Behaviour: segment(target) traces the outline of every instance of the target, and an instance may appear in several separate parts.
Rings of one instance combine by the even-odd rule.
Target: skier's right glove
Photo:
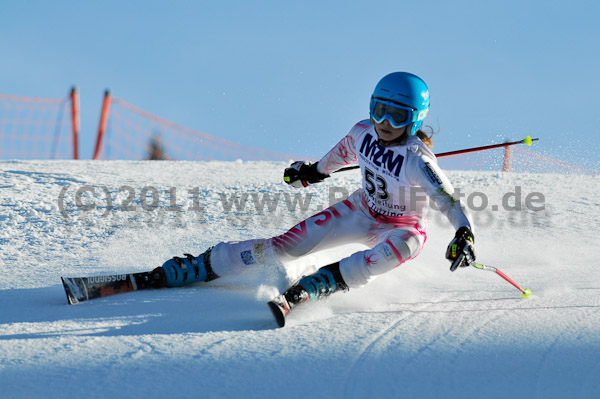
[[[302,161],[293,162],[290,167],[286,168],[284,172],[284,181],[290,185],[297,188],[302,187],[306,187],[309,185],[320,182],[329,177],[329,175],[320,173],[317,169],[318,162],[313,164]]]
[[[448,246],[446,253],[446,258],[451,262],[450,271],[454,271],[459,267],[465,267],[470,265],[476,258],[474,246],[474,236],[469,227],[463,226],[456,231],[455,237]]]

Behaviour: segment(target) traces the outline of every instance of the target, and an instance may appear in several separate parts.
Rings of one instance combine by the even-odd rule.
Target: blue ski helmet
[[[391,124],[395,127],[411,125],[410,134],[414,136],[421,126],[429,110],[429,91],[425,82],[420,78],[413,74],[405,72],[395,72],[387,75],[380,80],[375,89],[371,97],[370,116],[378,123],[382,123],[384,119],[388,119]],[[386,107],[380,104],[389,104],[388,102],[402,106],[408,107],[408,115],[403,123],[397,120],[399,113],[386,113],[382,115],[385,111]],[[407,111],[402,111],[404,116]]]

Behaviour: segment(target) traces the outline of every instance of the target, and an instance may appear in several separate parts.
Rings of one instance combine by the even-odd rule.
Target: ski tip
[[[279,305],[273,301],[269,301],[268,305],[277,323],[278,327],[282,328],[283,327],[285,326],[285,316],[287,312],[284,313],[284,309],[282,309],[280,305]]]
[[[61,279],[67,298],[68,304],[73,305],[78,304],[79,302],[77,298],[74,294],[71,288],[71,284],[72,284],[70,280],[63,277],[61,277]]]

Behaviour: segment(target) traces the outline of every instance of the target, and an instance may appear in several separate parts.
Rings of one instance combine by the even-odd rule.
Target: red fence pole
[[[78,160],[79,158],[78,147],[78,141],[80,128],[79,101],[79,95],[76,86],[73,86],[70,94],[72,117],[72,121],[73,147],[73,159]]]
[[[94,151],[93,160],[98,160],[99,155],[102,141],[108,119],[110,108],[111,99],[109,90],[108,89],[105,91],[103,105],[101,113],[100,120],[97,137],[95,149]]]
[[[503,169],[501,169],[505,172],[509,171],[510,169],[510,161],[511,147],[506,146],[504,149]]]

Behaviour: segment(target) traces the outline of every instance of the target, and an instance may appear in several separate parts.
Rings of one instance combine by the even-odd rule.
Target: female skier
[[[166,286],[174,287],[239,273],[251,265],[268,262],[272,256],[283,262],[322,250],[349,243],[364,243],[369,249],[355,253],[335,263],[323,266],[314,273],[303,277],[293,286],[268,304],[282,327],[286,313],[299,303],[317,299],[335,292],[361,286],[417,256],[422,250],[426,237],[426,211],[430,197],[457,231],[446,251],[446,258],[451,261],[451,271],[475,261],[474,240],[470,218],[453,196],[454,189],[444,173],[437,165],[436,157],[429,148],[431,138],[420,129],[429,109],[429,91],[424,81],[415,75],[404,72],[394,72],[381,79],[372,94],[370,104],[370,120],[359,121],[343,139],[317,163],[295,162],[284,171],[284,182],[295,187],[303,187],[323,181],[331,173],[358,160],[362,175],[362,186],[346,199],[299,223],[280,236],[232,243],[219,243],[197,257],[187,254],[185,258],[174,257],[156,270]]]

